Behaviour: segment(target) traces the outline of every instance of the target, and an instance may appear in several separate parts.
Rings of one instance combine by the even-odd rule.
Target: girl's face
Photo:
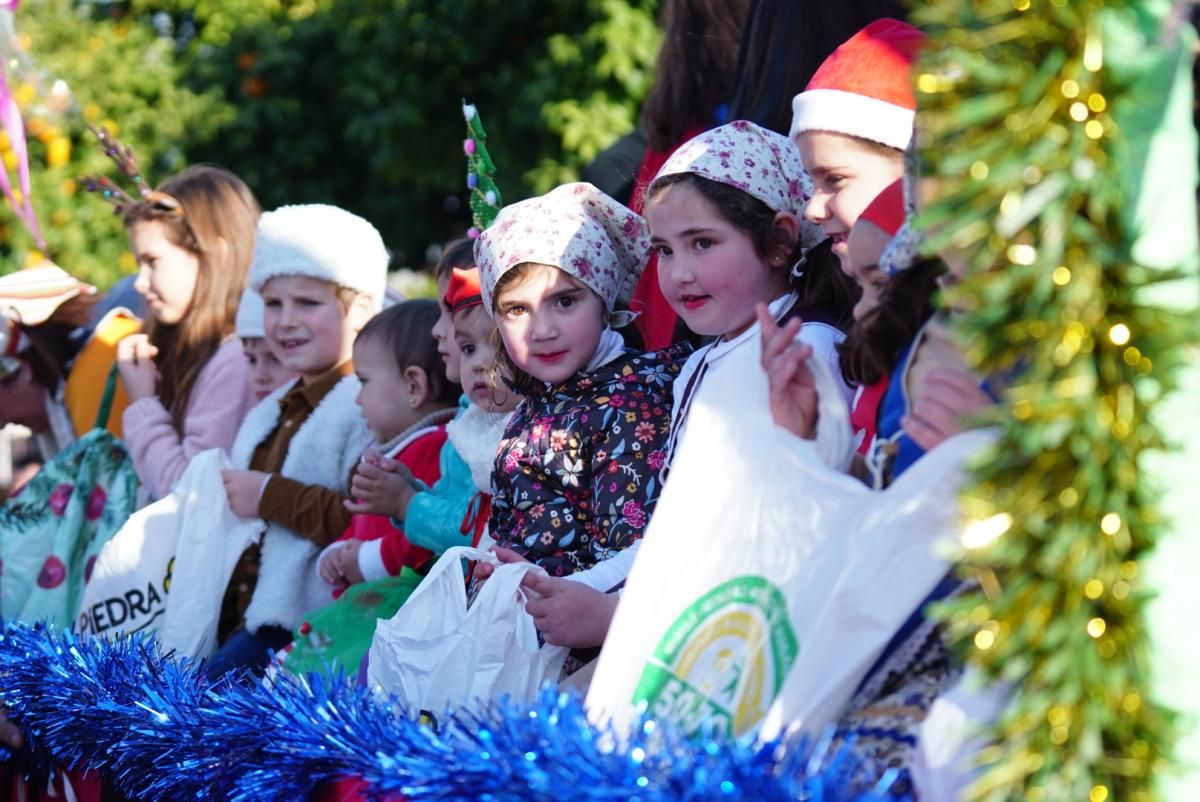
[[[333,284],[310,276],[274,276],[263,286],[261,294],[264,304],[264,328],[269,345],[284,367],[308,379],[315,379],[350,358],[355,335],[370,316],[360,294],[348,309],[344,306]]]
[[[168,238],[168,228],[161,220],[138,221],[129,228],[130,244],[139,268],[134,287],[145,299],[155,319],[163,324],[176,325],[182,320],[190,307],[197,281],[200,263],[197,255],[172,243]]]
[[[506,286],[496,299],[496,322],[508,354],[515,366],[536,379],[549,384],[560,384],[582,370],[595,354],[606,322],[604,302],[590,288],[552,265],[529,264],[521,276]]]
[[[889,277],[878,265],[879,259],[892,237],[869,220],[860,220],[853,226],[848,242],[847,272],[856,282],[862,290],[860,299],[853,309],[854,320],[860,320],[869,312],[877,306],[884,289],[889,281]]]
[[[392,440],[423,417],[427,391],[427,383],[420,368],[410,367],[401,374],[394,357],[377,338],[356,341],[353,350],[354,370],[362,385],[356,400],[372,434],[381,443]]]
[[[755,304],[769,302],[785,293],[788,265],[782,256],[768,258],[759,254],[749,234],[731,224],[710,201],[691,185],[674,183],[654,195],[646,205],[645,215],[652,234],[651,245],[658,258],[658,272],[660,287],[666,299],[691,330],[697,334],[733,337],[745,331],[755,320]],[[789,230],[793,243],[798,232],[798,220],[782,212],[775,223]]]
[[[242,338],[244,354],[249,364],[249,375],[250,389],[255,402],[260,401],[276,389],[299,375],[285,368],[269,347],[265,337],[248,337]]]
[[[488,412],[508,412],[515,408],[518,402],[518,396],[506,386],[494,387],[491,383],[495,353],[490,338],[495,328],[480,304],[459,312],[454,318],[453,327],[456,346],[460,354],[460,366],[462,385],[471,401]]]
[[[439,306],[440,314],[437,322],[433,328],[432,333],[437,345],[437,350],[443,361],[447,378],[452,383],[456,384],[460,383],[460,356],[457,350],[450,311],[444,301],[450,278],[450,273],[448,272],[437,280],[437,299]]]
[[[832,242],[832,251],[839,259],[843,270],[849,273],[848,258],[848,238],[852,227],[862,212],[879,193],[903,174],[903,158],[900,151],[882,152],[852,137],[830,132],[810,131],[798,135],[797,140],[802,162],[814,183],[813,196],[804,212],[806,218],[819,225]]]

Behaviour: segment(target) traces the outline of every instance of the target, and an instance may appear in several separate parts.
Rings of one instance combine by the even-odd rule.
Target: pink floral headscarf
[[[542,196],[504,207],[495,220],[480,236],[474,247],[487,313],[492,315],[495,288],[501,277],[510,270],[526,262],[554,266],[580,280],[598,294],[611,314],[617,301],[628,301],[646,263],[649,252],[649,233],[642,218],[588,183],[564,184]]]
[[[675,174],[689,173],[736,188],[758,199],[777,212],[788,212],[800,219],[802,248],[806,251],[825,238],[819,228],[803,218],[803,211],[811,196],[811,182],[802,165],[796,145],[787,138],[748,121],[739,120],[702,133],[685,143],[673,153],[657,174],[656,179]]]

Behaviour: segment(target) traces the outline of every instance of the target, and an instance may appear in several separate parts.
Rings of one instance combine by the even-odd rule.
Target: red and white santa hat
[[[886,18],[873,22],[858,32],[834,51],[814,74],[805,90],[793,98],[793,118],[789,136],[793,138],[807,131],[824,131],[850,135],[901,150],[907,149],[912,137],[916,107],[911,68],[926,37],[917,28],[898,20]]]

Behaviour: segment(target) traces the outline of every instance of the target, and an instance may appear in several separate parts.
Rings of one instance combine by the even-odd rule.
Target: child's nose
[[[148,268],[143,265],[139,265],[139,270],[134,282],[134,287],[135,291],[142,295],[146,295],[150,289],[149,272]]]
[[[812,222],[819,223],[829,218],[829,197],[827,193],[817,190],[804,208],[804,217]]]

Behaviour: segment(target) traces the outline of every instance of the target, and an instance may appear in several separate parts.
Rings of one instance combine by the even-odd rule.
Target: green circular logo
[[[635,689],[633,703],[647,702],[650,714],[658,720],[669,720],[691,735],[701,731],[714,735],[742,735],[759,723],[779,691],[798,654],[799,645],[788,616],[786,600],[782,592],[762,576],[743,576],[724,582],[689,605],[671,625],[658,644]]]

